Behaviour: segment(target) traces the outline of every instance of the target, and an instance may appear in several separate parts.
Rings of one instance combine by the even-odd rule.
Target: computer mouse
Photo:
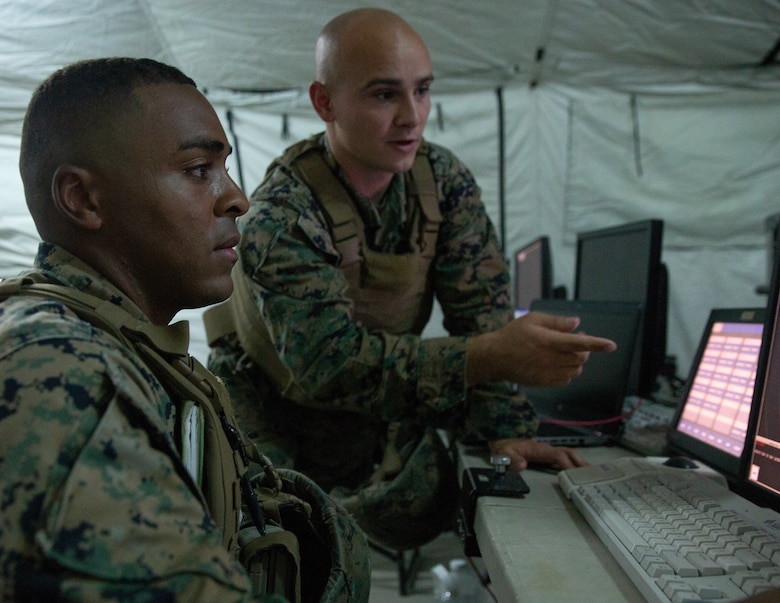
[[[698,468],[698,464],[690,458],[683,456],[670,456],[667,460],[663,462],[663,465],[678,468],[690,469],[694,469]]]

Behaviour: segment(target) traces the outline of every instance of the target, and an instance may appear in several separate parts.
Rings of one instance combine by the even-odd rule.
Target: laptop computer
[[[766,312],[764,308],[735,308],[731,309],[712,309],[705,327],[674,417],[667,433],[667,451],[669,455],[683,456],[699,460],[725,477],[728,483],[735,483],[739,478],[747,434],[762,342]]]
[[[532,303],[531,310],[559,315],[578,316],[581,321],[578,331],[612,339],[618,345],[615,352],[591,354],[582,374],[564,387],[519,387],[526,393],[536,409],[541,422],[535,439],[549,444],[574,447],[607,445],[617,443],[622,429],[622,410],[627,391],[641,312],[641,303],[582,300],[540,299]]]

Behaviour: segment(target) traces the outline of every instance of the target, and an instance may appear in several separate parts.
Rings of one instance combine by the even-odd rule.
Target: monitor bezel
[[[774,257],[772,276],[769,286],[764,333],[759,361],[747,438],[739,480],[734,486],[734,490],[745,498],[760,506],[768,507],[780,512],[780,493],[775,492],[749,479],[752,462],[756,436],[765,393],[768,383],[767,376],[770,362],[774,353],[780,354],[776,349],[780,344],[780,332],[775,337],[775,331],[780,329],[780,254],[779,248]]]
[[[579,233],[577,234],[574,288],[574,299],[596,299],[591,297],[582,298],[583,280],[583,249],[590,241],[619,236],[634,236],[639,232],[647,232],[649,244],[647,250],[648,256],[647,275],[643,300],[628,299],[619,295],[611,294],[602,299],[612,301],[629,301],[641,303],[643,308],[639,335],[637,341],[638,363],[633,380],[631,393],[644,397],[651,398],[656,386],[656,379],[662,370],[666,354],[666,339],[668,304],[668,279],[662,259],[663,235],[664,221],[659,219],[646,219]]]
[[[750,308],[717,308],[711,310],[694,358],[679,402],[673,419],[670,424],[667,434],[667,453],[687,456],[700,460],[723,475],[729,483],[735,483],[739,481],[743,472],[744,462],[749,440],[749,435],[745,438],[745,444],[739,456],[733,456],[681,431],[677,430],[684,408],[685,402],[691,390],[697,368],[707,347],[708,339],[713,323],[766,323],[766,308],[752,307]],[[760,368],[757,366],[757,382]],[[750,418],[747,425],[749,433]]]

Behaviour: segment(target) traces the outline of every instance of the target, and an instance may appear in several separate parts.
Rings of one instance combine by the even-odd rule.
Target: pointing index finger
[[[613,340],[606,338],[588,335],[583,333],[561,333],[558,338],[560,346],[568,351],[575,352],[611,352],[617,349],[617,345]]]
[[[592,336],[584,334],[575,334],[579,341],[580,351],[603,352],[611,352],[617,349],[617,345],[614,341],[607,338]]]

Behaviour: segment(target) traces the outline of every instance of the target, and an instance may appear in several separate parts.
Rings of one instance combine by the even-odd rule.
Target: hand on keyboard
[[[518,471],[525,470],[529,464],[547,466],[557,469],[565,469],[584,466],[588,464],[575,449],[551,445],[544,442],[539,442],[532,439],[513,438],[497,440],[489,442],[491,455],[509,456],[511,460],[509,468]]]

